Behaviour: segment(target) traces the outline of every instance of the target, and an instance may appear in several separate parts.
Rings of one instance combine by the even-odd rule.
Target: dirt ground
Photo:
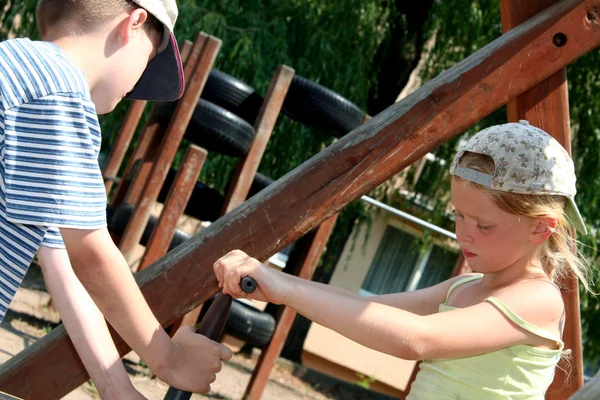
[[[4,321],[0,325],[0,364],[4,362],[52,330],[60,321],[58,314],[49,306],[50,301],[39,272],[34,269],[29,272],[23,285],[19,290]],[[353,384],[343,382],[280,358],[271,374],[270,379],[262,398],[266,400],[281,400],[312,399],[316,400],[337,399],[392,399]],[[259,355],[261,351],[255,350],[251,356],[237,354],[225,364],[212,386],[212,391],[205,395],[194,395],[191,399],[241,399]],[[151,371],[141,365],[135,354],[129,354],[123,361],[136,388],[149,400],[162,399],[168,388],[166,384],[152,375]],[[99,399],[98,393],[89,381],[63,398],[69,400],[80,400]]]

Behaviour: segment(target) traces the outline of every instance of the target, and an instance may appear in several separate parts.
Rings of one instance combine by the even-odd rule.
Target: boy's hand
[[[224,256],[215,262],[214,267],[214,271],[224,294],[228,294],[236,298],[247,298],[279,304],[283,303],[290,285],[284,274],[269,268],[240,250],[234,250]],[[257,283],[257,289],[251,293],[244,292],[240,285],[241,279],[247,275],[255,279]]]
[[[195,333],[193,327],[184,325],[175,334],[172,340],[174,349],[170,360],[164,371],[165,375],[162,379],[175,388],[195,393],[206,393],[210,391],[210,384],[216,380],[216,374],[222,369],[222,361],[229,360],[232,356],[231,350],[227,347],[211,340],[202,335]]]

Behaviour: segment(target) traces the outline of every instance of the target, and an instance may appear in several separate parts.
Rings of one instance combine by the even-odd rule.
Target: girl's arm
[[[448,291],[451,285],[455,282],[473,274],[466,274],[453,277],[430,287],[412,291],[395,293],[365,297],[369,302],[382,304],[401,309],[416,314],[423,316],[438,313],[439,305],[445,302]],[[316,288],[321,288],[325,287],[330,292],[354,298],[362,298],[357,294],[345,289],[321,283],[305,280],[292,275],[288,275],[290,280],[298,280]]]
[[[453,283],[471,274],[466,274],[451,278],[436,285],[430,287],[412,291],[365,297],[369,302],[382,304],[401,309],[419,315],[430,315],[438,312],[439,305],[445,302],[448,291],[450,287]],[[326,288],[327,291],[351,298],[358,299],[362,297],[357,294],[346,289],[321,283],[303,279],[292,275],[286,274],[287,278],[297,284],[307,285],[315,289],[321,289]]]
[[[549,341],[544,341],[513,323],[492,304],[485,302],[462,309],[423,316],[383,304],[371,302],[368,298],[346,296],[330,291],[326,285],[319,286],[305,283],[300,279],[269,269],[239,250],[230,253],[215,263],[215,272],[224,292],[237,297],[248,297],[290,306],[306,317],[370,348],[404,359],[431,359],[465,357],[485,353],[518,344],[543,345],[556,346]],[[560,319],[562,300],[551,285],[543,283],[533,288],[523,286],[503,291],[497,297],[523,318],[536,325],[545,327]],[[239,286],[240,278],[250,275],[258,282],[258,289],[250,294],[243,292]]]
[[[73,272],[66,250],[54,248],[41,247],[38,251],[38,256],[48,290],[65,326],[71,340],[102,399],[118,399],[122,398],[139,399],[145,398],[135,389],[130,380],[111,337],[104,318],[90,297]]]

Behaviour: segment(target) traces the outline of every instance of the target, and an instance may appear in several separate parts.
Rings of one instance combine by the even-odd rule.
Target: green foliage
[[[373,79],[369,73],[374,55],[382,35],[377,27],[389,12],[375,1],[346,0],[338,2],[290,1],[283,2],[275,0],[250,1],[234,0],[220,2],[180,0],[180,17],[176,29],[179,40],[186,39],[193,40],[196,34],[202,30],[219,38],[224,42],[214,67],[251,85],[261,93],[265,93],[276,67],[283,63],[295,69],[297,74],[316,81],[336,91],[364,108],[368,91]],[[277,179],[333,142],[332,136],[306,128],[281,115],[259,169],[262,173]],[[203,170],[201,179],[221,190],[225,190],[234,161],[228,157],[211,153]]]
[[[338,0],[332,3],[313,0],[226,0],[219,2],[204,0],[179,0],[180,16],[176,28],[177,38],[193,40],[200,30],[222,39],[223,44],[214,67],[247,82],[264,95],[277,65],[284,64],[293,67],[298,74],[323,84],[365,108],[369,91],[378,83],[373,61],[378,47],[393,24],[408,22],[398,20],[396,11],[390,3],[377,0]],[[599,69],[600,55],[595,51],[575,62],[568,68],[571,123],[574,135],[573,150],[579,180],[577,201],[591,232],[589,236],[579,238],[586,244],[581,248],[592,260],[597,261],[598,229],[600,225],[600,120]],[[437,0],[428,18],[425,39],[435,34],[436,41],[422,73],[423,80],[431,79],[501,35],[499,2],[495,0]],[[326,133],[308,129],[281,115],[258,171],[277,179],[332,143],[334,139]],[[373,192],[373,196],[391,202],[450,230],[454,227],[443,211],[448,199],[449,183],[447,168],[459,139],[455,138],[435,151],[437,157],[446,161],[445,166],[430,163],[413,189],[416,197],[429,199],[434,212],[415,207],[413,199],[400,198],[396,191],[385,186]],[[3,13],[0,9],[0,40],[10,35],[37,37],[34,20],[35,0],[8,0]],[[588,293],[582,293],[581,300],[585,358],[592,360],[600,356],[600,303]],[[356,221],[367,216],[363,202],[348,205],[339,218],[321,264],[329,268],[335,265],[341,247]],[[224,193],[237,160],[212,153],[202,171],[201,180]],[[120,125],[127,106],[125,101],[111,114],[101,119],[104,136],[103,146],[108,149]],[[469,135],[485,127],[506,121],[505,108],[480,121],[464,134]]]
[[[578,193],[576,200],[579,208],[588,226],[589,235],[577,237],[583,244],[581,248],[584,254],[592,260],[594,268],[592,274],[594,281],[593,289],[595,293],[600,293],[598,262],[598,242],[600,238],[600,172],[600,116],[598,112],[600,105],[600,93],[598,89],[600,81],[600,73],[597,67],[600,60],[600,54],[596,50],[574,62],[568,69],[571,124],[574,136],[573,145],[573,155],[575,162],[578,179],[577,186]],[[585,359],[589,362],[600,358],[600,311],[598,298],[581,289],[581,312],[584,352]]]
[[[576,200],[590,231],[589,235],[577,237],[582,243],[579,249],[593,262],[594,292],[599,293],[597,261],[600,220],[600,150],[600,75],[599,69],[600,53],[596,50],[574,62],[568,68],[570,112],[573,137],[573,152],[578,180],[577,184],[578,194]],[[499,1],[494,0],[447,0],[436,3],[429,18],[428,35],[436,33],[436,43],[427,61],[427,67],[422,75],[425,80],[431,79],[496,38],[501,34]],[[425,170],[415,188],[415,196],[420,195],[432,199],[435,212],[428,218],[453,230],[452,224],[447,220],[443,211],[448,198],[449,184],[448,165],[454,153],[459,138],[455,138],[435,151],[436,155],[446,161],[446,167],[432,166]],[[584,348],[584,357],[589,364],[600,357],[600,307],[597,297],[581,289],[581,313]],[[468,136],[488,126],[506,122],[506,112],[503,108],[478,122],[463,134]]]
[[[9,0],[4,4],[0,5],[0,40],[4,40],[10,37],[15,37],[26,36],[35,39],[39,39],[35,18],[35,9],[37,4],[37,0]]]

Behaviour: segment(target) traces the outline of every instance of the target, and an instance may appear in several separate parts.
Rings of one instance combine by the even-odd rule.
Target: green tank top
[[[407,400],[431,400],[454,399],[472,400],[519,399],[543,399],[546,391],[553,379],[556,366],[559,360],[564,344],[560,338],[522,319],[497,298],[490,297],[484,300],[491,303],[512,321],[524,329],[537,335],[557,342],[559,348],[554,350],[524,345],[513,346],[485,354],[463,358],[449,359],[423,360]],[[439,306],[439,313],[456,309],[447,305],[450,294],[459,285],[482,278],[479,274],[457,281],[449,288],[445,302]]]

